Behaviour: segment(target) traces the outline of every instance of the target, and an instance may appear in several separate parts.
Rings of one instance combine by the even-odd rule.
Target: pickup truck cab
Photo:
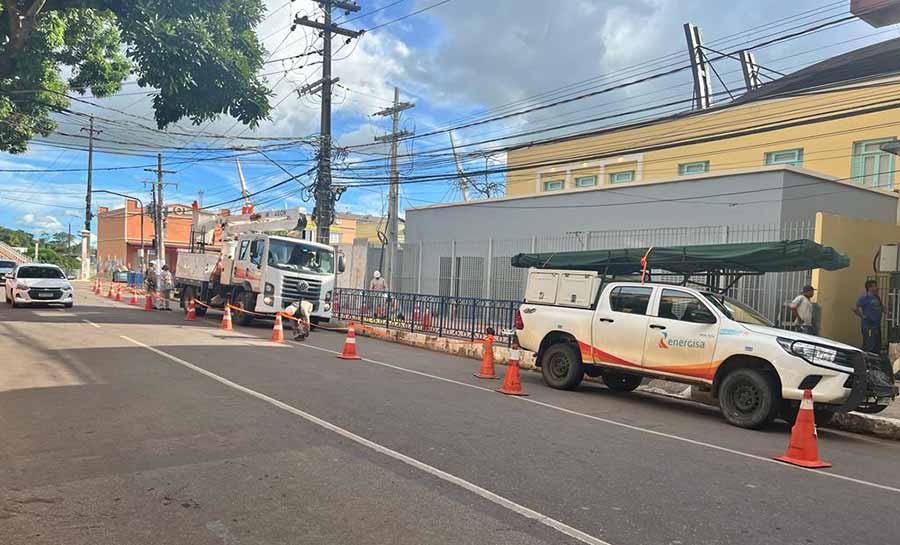
[[[727,421],[739,427],[759,428],[780,415],[792,422],[805,388],[811,390],[820,422],[829,418],[834,412],[856,410],[879,412],[897,397],[889,366],[874,355],[832,340],[774,328],[768,320],[749,307],[718,294],[689,287],[654,283],[618,282],[603,283],[599,277],[565,271],[540,271],[543,279],[529,277],[529,290],[516,318],[517,336],[522,347],[535,352],[546,385],[559,389],[574,389],[585,375],[600,377],[614,391],[633,391],[646,376],[696,385],[716,399]],[[547,294],[556,289],[546,282],[555,274],[568,280],[573,292]]]

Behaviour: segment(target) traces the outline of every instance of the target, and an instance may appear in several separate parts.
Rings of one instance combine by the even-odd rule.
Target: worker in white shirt
[[[813,319],[814,307],[811,299],[815,293],[814,286],[808,285],[803,288],[803,292],[793,300],[790,305],[795,325],[799,326],[800,332],[818,336],[818,331]]]

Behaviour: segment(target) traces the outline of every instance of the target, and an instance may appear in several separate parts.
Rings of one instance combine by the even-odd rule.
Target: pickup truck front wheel
[[[582,382],[584,371],[580,355],[571,343],[557,343],[546,349],[541,359],[541,369],[544,382],[549,386],[556,389],[570,390],[575,388]]]
[[[756,369],[748,368],[740,368],[732,371],[723,379],[719,391],[719,403],[725,419],[734,426],[753,429],[759,428],[771,422],[776,416],[781,406],[780,399],[773,380],[766,374]]]

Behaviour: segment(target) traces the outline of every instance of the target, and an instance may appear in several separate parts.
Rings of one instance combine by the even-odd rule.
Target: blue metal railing
[[[333,302],[333,314],[337,319],[381,326],[385,328],[430,334],[445,337],[464,338],[472,340],[483,338],[489,328],[493,330],[496,342],[510,344],[513,334],[515,314],[520,302],[516,301],[417,294],[342,288],[337,288]]]

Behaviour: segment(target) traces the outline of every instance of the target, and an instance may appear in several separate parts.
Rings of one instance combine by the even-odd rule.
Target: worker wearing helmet
[[[376,270],[373,275],[373,278],[370,283],[369,289],[375,291],[387,291],[387,285],[380,272]]]

